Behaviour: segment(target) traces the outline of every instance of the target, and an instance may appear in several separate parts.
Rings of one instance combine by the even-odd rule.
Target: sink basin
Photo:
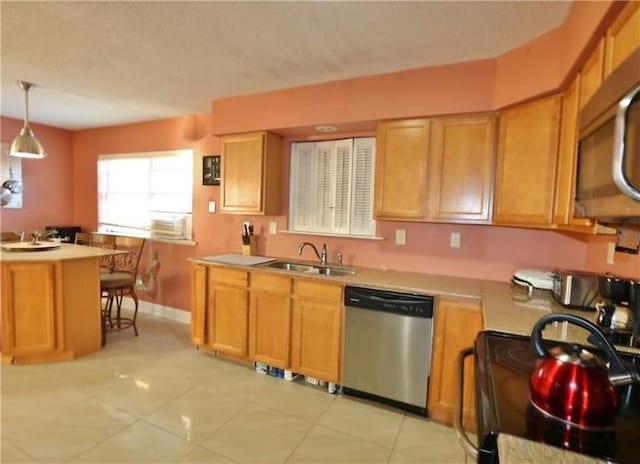
[[[323,266],[315,266],[283,261],[276,261],[266,265],[269,267],[288,271],[329,276],[342,276],[355,274],[355,270],[350,268],[331,267]]]
[[[331,276],[340,276],[351,275],[355,274],[355,270],[346,268],[319,267],[314,267],[313,270],[308,271],[307,273],[311,273],[315,274]]]
[[[306,265],[295,263],[280,261],[276,261],[269,264],[268,263],[268,267],[290,271],[299,272],[307,272],[312,271],[316,268],[314,266]]]

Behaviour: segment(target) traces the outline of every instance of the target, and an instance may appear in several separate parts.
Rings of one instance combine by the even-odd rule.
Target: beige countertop
[[[525,335],[530,335],[531,329],[540,318],[553,312],[571,313],[595,322],[595,311],[572,310],[557,304],[548,291],[540,291],[528,303],[514,299],[522,292],[515,292],[511,283],[409,272],[358,267],[354,268],[356,274],[344,276],[320,276],[316,274],[308,274],[272,268],[267,263],[251,266],[231,266],[250,271],[262,271],[304,278],[340,282],[341,284],[433,295],[437,297],[474,299],[482,303],[485,329]],[[588,334],[583,329],[564,323],[549,325],[544,332],[545,338],[584,343]],[[230,267],[228,264],[221,264],[195,257],[189,262],[218,266]],[[285,261],[305,264],[320,265],[316,262],[278,258]],[[640,350],[624,347],[619,347],[625,351],[640,352]]]
[[[100,258],[100,257],[124,253],[123,251],[79,245],[62,243],[59,247],[51,250],[41,251],[10,251],[3,249],[0,250],[0,262],[7,263],[25,263],[32,262],[55,261],[92,258]]]

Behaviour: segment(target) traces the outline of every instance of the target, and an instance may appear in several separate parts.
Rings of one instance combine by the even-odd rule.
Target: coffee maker
[[[598,290],[600,301],[596,303],[597,317],[597,324],[609,339],[615,344],[636,347],[640,347],[640,281],[635,281],[618,278],[608,274],[598,277]]]

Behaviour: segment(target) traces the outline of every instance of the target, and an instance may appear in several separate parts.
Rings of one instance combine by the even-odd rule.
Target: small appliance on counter
[[[554,275],[552,271],[547,269],[529,268],[516,270],[511,280],[513,284],[526,288],[529,297],[531,297],[535,289],[546,290],[552,290],[554,279],[553,281]]]
[[[552,293],[555,300],[563,306],[575,309],[594,310],[598,299],[598,275],[591,273],[579,272],[567,270],[555,270],[553,274],[553,280]]]
[[[640,281],[635,281],[619,278],[609,274],[598,277],[598,291],[600,299],[596,305],[597,313],[597,324],[609,340],[616,344],[633,347],[640,347]]]

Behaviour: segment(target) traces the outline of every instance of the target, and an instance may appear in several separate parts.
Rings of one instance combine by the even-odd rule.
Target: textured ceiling
[[[30,120],[64,128],[77,129],[172,117],[190,113],[209,111],[212,99],[374,74],[497,56],[561,25],[568,11],[571,1],[539,1],[357,2],[14,2],[0,1],[1,33],[1,113],[6,116],[22,118],[23,97],[15,82],[19,79],[33,82],[38,86],[30,92]]]

